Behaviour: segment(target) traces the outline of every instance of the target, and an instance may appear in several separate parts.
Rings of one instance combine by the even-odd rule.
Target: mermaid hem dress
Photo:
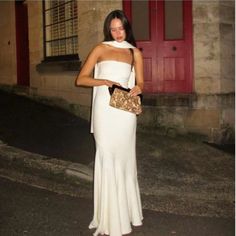
[[[137,175],[136,154],[136,115],[129,112],[123,111],[109,106],[110,95],[107,86],[99,86],[94,88],[92,112],[92,125],[91,130],[94,134],[96,149],[94,175],[94,212],[93,219],[89,226],[89,229],[96,228],[94,236],[106,234],[112,236],[120,236],[131,232],[131,224],[135,226],[142,225],[143,216]],[[132,79],[131,65],[127,63],[112,60],[98,62],[95,68],[95,78],[99,78],[106,79],[118,82],[124,87],[129,87]],[[128,48],[126,44],[124,48]]]

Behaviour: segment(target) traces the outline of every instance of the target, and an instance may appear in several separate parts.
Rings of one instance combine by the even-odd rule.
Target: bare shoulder
[[[141,53],[140,49],[136,48],[134,48],[134,57],[137,61],[138,60],[142,59],[142,51]]]
[[[104,49],[104,45],[101,43],[98,44],[93,48],[91,52],[94,54],[101,54]]]
[[[95,64],[99,57],[102,55],[103,51],[103,46],[101,43],[96,45],[95,44],[94,49],[93,47],[89,54],[86,61],[91,62],[89,63],[93,63]]]

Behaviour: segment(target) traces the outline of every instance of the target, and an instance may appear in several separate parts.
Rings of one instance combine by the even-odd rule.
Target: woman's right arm
[[[93,71],[94,67],[97,62],[100,55],[101,55],[102,51],[103,50],[101,45],[99,45],[95,47],[88,56],[79,74],[76,79],[75,84],[77,86],[84,86],[89,87],[106,85],[110,87],[115,83],[113,82],[108,80],[102,79],[93,78],[91,75]]]

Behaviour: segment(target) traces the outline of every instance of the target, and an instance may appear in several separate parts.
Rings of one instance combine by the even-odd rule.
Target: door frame
[[[183,0],[183,17],[184,21],[183,28],[183,37],[184,43],[188,49],[188,51],[186,55],[187,60],[185,60],[185,66],[188,77],[187,75],[186,79],[186,86],[183,91],[177,91],[173,93],[192,93],[193,91],[193,28],[192,21],[193,23],[192,14],[192,0]],[[164,18],[165,20],[164,1],[166,0],[157,0],[159,7],[162,8],[162,9],[157,17],[157,22],[154,24],[157,24],[157,28],[161,31],[160,32],[157,37],[157,48],[159,52],[163,50],[163,46],[168,43],[171,44],[177,42],[178,44],[178,40],[169,40],[165,41],[164,38],[164,31],[165,25]],[[132,0],[123,0],[123,9],[131,23],[132,25],[132,12],[131,8]],[[141,44],[145,44],[145,41],[140,41]],[[151,14],[149,14],[149,18],[151,22]],[[158,76],[162,76],[159,74],[162,72],[158,72]],[[155,81],[155,78],[153,78],[153,81]],[[149,5],[150,3],[152,1],[149,1]],[[156,93],[160,93],[158,92],[153,92]],[[150,30],[151,32],[151,28],[150,26]]]
[[[26,1],[22,0],[15,0],[15,18],[16,40],[16,47],[17,77],[17,85],[24,86],[29,86],[30,84],[29,62],[29,50],[28,29],[28,12],[27,5]]]

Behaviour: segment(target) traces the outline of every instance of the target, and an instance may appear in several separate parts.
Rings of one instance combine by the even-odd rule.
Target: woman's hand
[[[108,80],[104,80],[104,84],[109,87],[112,87],[113,85],[122,86],[118,83],[113,81]]]
[[[136,96],[142,93],[142,92],[141,88],[137,85],[131,89],[130,94],[132,96]]]

